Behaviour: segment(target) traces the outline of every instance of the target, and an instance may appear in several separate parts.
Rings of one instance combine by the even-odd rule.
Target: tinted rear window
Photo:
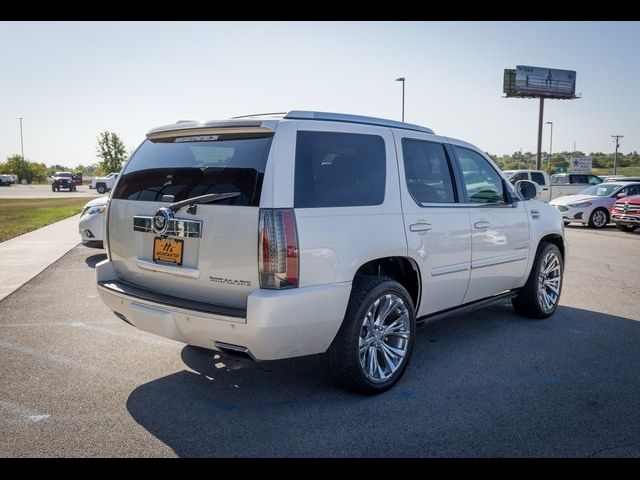
[[[174,201],[179,201],[210,193],[218,193],[241,192],[240,196],[218,202],[217,204],[245,206],[259,206],[261,190],[266,163],[273,135],[259,137],[243,138],[237,135],[219,135],[215,141],[173,141],[176,139],[146,140],[138,149],[125,169],[112,198],[143,201],[162,201],[162,195],[174,195]]]
[[[310,131],[299,131],[297,135],[295,173],[295,185],[294,204],[296,208],[357,206],[376,205],[383,203],[385,190],[386,169],[384,140],[377,135]]]
[[[531,180],[536,183],[543,186],[545,185],[545,179],[543,174],[539,172],[531,172]]]

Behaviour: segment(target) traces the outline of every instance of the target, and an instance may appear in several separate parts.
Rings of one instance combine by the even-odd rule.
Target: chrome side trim
[[[520,253],[507,256],[502,256],[489,258],[473,261],[472,262],[471,268],[474,269],[482,268],[501,264],[524,260],[528,259],[528,253]]]
[[[198,220],[180,219],[169,219],[169,225],[167,231],[165,232],[165,236],[171,236],[189,238],[201,238],[202,225],[202,221]],[[133,230],[135,231],[147,233],[153,233],[152,224],[152,216],[133,216]]]
[[[455,264],[438,267],[431,269],[431,277],[438,276],[452,273],[456,273],[469,270],[470,266],[468,261],[463,263]]]

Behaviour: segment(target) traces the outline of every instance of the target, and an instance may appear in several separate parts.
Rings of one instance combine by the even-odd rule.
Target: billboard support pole
[[[540,97],[539,118],[538,140],[537,149],[536,170],[541,170],[541,159],[542,137],[543,122],[544,102],[544,97]]]

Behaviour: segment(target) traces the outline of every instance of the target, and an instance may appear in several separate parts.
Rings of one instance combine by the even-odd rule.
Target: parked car
[[[612,222],[615,222],[617,228],[623,231],[632,232],[640,225],[640,195],[634,195],[619,199],[615,203],[611,213]]]
[[[82,244],[88,247],[97,248],[104,248],[104,238],[106,215],[109,197],[100,197],[88,202],[83,208],[79,222],[79,231],[82,240]]]
[[[606,182],[587,188],[577,195],[571,195],[558,198],[551,201],[551,205],[557,208],[561,214],[566,225],[567,223],[575,222],[586,224],[592,228],[603,228],[609,223],[610,217],[610,212],[613,207],[616,200],[633,195],[640,194],[640,182]]]
[[[503,172],[511,182],[513,184],[520,180],[529,180],[541,186],[539,192],[537,199],[547,202],[551,201],[552,195],[550,182],[550,178],[547,172],[540,170],[507,170]]]
[[[112,189],[116,181],[118,176],[118,172],[113,172],[104,177],[96,177],[92,179],[91,184],[91,188],[95,188],[100,194],[106,193]]]
[[[55,172],[55,174],[51,176],[52,185],[52,191],[58,191],[61,189],[67,189],[70,191],[76,191],[76,186],[73,180],[73,174],[69,172]]]
[[[564,224],[556,208],[534,199],[538,188],[529,180],[511,185],[484,151],[466,142],[434,134],[430,128],[385,119],[318,112],[294,111],[278,116],[257,116],[208,122],[182,122],[153,129],[125,166],[111,195],[107,216],[107,259],[96,266],[98,293],[120,319],[142,330],[208,349],[242,354],[259,361],[319,354],[333,379],[345,388],[364,393],[379,393],[392,387],[406,370],[415,342],[417,324],[511,297],[515,311],[533,318],[547,318],[555,312],[561,293],[565,255]]]
[[[10,185],[18,182],[18,175],[14,174],[1,174],[0,177],[0,185]]]
[[[10,186],[13,182],[13,180],[11,176],[7,174],[0,174],[0,186]]]

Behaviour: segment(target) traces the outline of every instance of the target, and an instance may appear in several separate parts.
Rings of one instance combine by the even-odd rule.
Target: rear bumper
[[[158,299],[135,288],[119,288],[127,285],[118,282],[110,261],[106,260],[96,265],[98,292],[107,306],[119,316],[136,327],[152,333],[196,346],[217,350],[216,342],[246,348],[256,360],[272,360],[321,353],[327,350],[340,327],[345,313],[351,289],[351,283],[332,284],[278,291],[259,289],[249,295],[246,310],[221,307],[218,313],[215,308],[203,308],[203,303],[193,302],[193,308],[189,308],[189,302],[182,299],[178,302],[165,301],[157,293]]]

